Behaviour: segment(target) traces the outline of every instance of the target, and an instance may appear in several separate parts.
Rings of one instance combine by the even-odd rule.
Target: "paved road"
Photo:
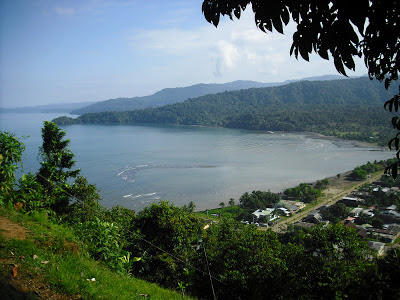
[[[312,211],[317,209],[329,203],[331,205],[342,199],[343,197],[347,195],[352,191],[365,184],[366,183],[370,183],[376,181],[380,179],[383,173],[383,171],[367,179],[341,191],[332,196],[326,197],[326,199],[313,205],[307,205],[306,209],[300,213],[297,213],[290,217],[274,225],[274,226],[270,227],[273,231],[277,232],[281,232],[286,230],[288,224],[291,224],[295,222],[300,220]]]

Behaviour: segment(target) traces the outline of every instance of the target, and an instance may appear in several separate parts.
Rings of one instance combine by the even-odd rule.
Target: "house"
[[[290,216],[291,214],[291,212],[287,209],[283,207],[279,207],[278,209],[277,207],[277,212],[283,216]]]
[[[384,253],[384,248],[385,244],[380,242],[370,241],[368,243],[369,248],[373,249],[373,250],[377,251],[377,255],[380,256],[382,256]]]
[[[351,221],[353,220],[346,220],[344,221],[343,222],[344,226],[349,227],[354,229],[359,237],[363,238],[367,237],[367,230],[359,226],[358,226]],[[349,217],[348,219],[350,219]]]
[[[383,210],[382,212],[381,210],[381,215],[380,215],[383,221],[388,222],[400,223],[400,213],[394,210]]]
[[[369,224],[363,224],[358,227],[368,230],[369,228],[373,228],[373,226]]]
[[[374,234],[378,235],[382,240],[383,242],[387,243],[391,243],[395,241],[398,236],[399,238],[400,234],[400,230],[385,229],[369,228],[367,231]],[[396,226],[395,229],[397,229]]]
[[[289,212],[293,213],[299,210],[299,207],[294,205],[286,204],[285,205],[286,209],[290,211]]]
[[[386,229],[391,231],[395,233],[396,235],[400,234],[400,225],[396,224],[386,224],[388,225]]]
[[[393,205],[386,207],[385,211],[386,210],[396,210],[397,208],[397,206],[393,204]]]
[[[290,210],[292,210],[294,212],[301,209],[305,208],[305,203],[300,201],[282,200],[281,199],[281,203]]]
[[[261,216],[265,216],[267,219],[268,220],[272,220],[276,218],[275,213],[275,209],[273,208],[267,208],[263,210],[261,209],[259,209],[252,213],[252,214],[258,218]]]
[[[346,206],[357,207],[363,203],[363,202],[360,198],[350,197],[343,197],[342,200],[337,201],[340,203],[344,203]]]
[[[359,237],[364,238],[366,238],[368,234],[366,229],[358,227],[357,226],[356,231]]]
[[[320,211],[313,211],[304,218],[303,219],[302,221],[305,222],[316,224],[324,223],[327,221],[324,221],[322,215],[318,212]]]
[[[375,215],[372,210],[373,209],[365,209],[361,212],[372,218],[375,216]]]
[[[363,212],[363,208],[355,207],[357,208],[352,209],[350,213],[350,215],[355,216],[353,217],[357,217]]]
[[[355,223],[353,222],[357,219],[353,217],[348,217],[345,221],[345,222],[350,223]]]
[[[368,192],[360,191],[353,191],[351,194],[352,197],[354,197],[358,198],[363,199],[365,200],[369,195],[369,193]]]

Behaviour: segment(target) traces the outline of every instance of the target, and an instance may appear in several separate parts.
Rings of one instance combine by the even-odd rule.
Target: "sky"
[[[240,20],[223,18],[217,29],[205,20],[201,10],[202,0],[120,0],[69,0],[6,0],[0,2],[0,107],[19,107],[58,103],[70,103],[105,100],[114,98],[150,95],[164,88],[184,87],[200,83],[223,83],[239,80],[250,80],[262,82],[277,82],[314,76],[337,74],[332,60],[326,61],[313,54],[309,62],[289,56],[295,24],[289,23],[284,36],[276,32],[265,34],[256,28],[251,7],[247,7]],[[361,76],[368,72],[360,59],[356,64],[356,72],[349,71],[348,76]]]

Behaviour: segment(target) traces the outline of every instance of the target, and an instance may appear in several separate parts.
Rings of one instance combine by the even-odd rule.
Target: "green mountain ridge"
[[[253,88],[258,88],[278,86],[287,84],[291,82],[300,81],[298,80],[293,80],[282,82],[265,83],[253,81],[237,80],[239,81],[230,82],[222,84],[206,84],[202,83],[186,87],[166,88],[151,95],[140,97],[111,99],[94,103],[85,107],[73,110],[70,114],[83,115],[81,114],[111,111],[127,111],[148,108],[160,107],[165,105],[182,102],[190,98],[200,97],[209,94],[213,94],[222,92]],[[326,75],[324,76],[312,77],[301,79],[310,81],[323,80],[329,80],[342,79],[342,76],[334,75]]]
[[[345,133],[358,133],[370,135],[375,132],[378,136],[387,135],[390,127],[390,114],[383,109],[383,103],[395,93],[395,83],[387,92],[382,84],[376,81],[371,81],[366,77],[361,78],[329,81],[306,81],[291,83],[283,86],[264,88],[256,88],[212,94],[157,108],[148,108],[140,110],[120,112],[108,112],[85,114],[75,119],[64,117],[57,118],[53,121],[60,125],[77,124],[124,124],[147,123],[212,126],[258,130],[289,131],[309,131],[337,135],[334,131]]]

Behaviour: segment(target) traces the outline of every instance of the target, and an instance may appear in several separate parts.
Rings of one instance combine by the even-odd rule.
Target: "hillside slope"
[[[392,84],[387,92],[381,82],[371,81],[366,77],[354,79],[309,82],[305,81],[292,83],[278,87],[258,88],[207,95],[180,103],[172,104],[157,108],[148,108],[134,111],[91,113],[83,115],[75,119],[63,117],[52,120],[60,125],[81,124],[130,124],[145,123],[212,126],[256,130],[283,131],[307,131],[336,136],[342,138],[359,140],[384,145],[395,133],[392,128],[390,120],[393,115],[383,109],[383,104],[396,93],[396,84]]]
[[[75,114],[80,115],[88,113],[92,113],[110,111],[127,111],[153,107],[158,107],[170,104],[182,102],[190,98],[195,98],[209,94],[213,94],[228,91],[232,91],[253,88],[280,86],[297,80],[288,81],[284,82],[264,83],[252,81],[246,81],[240,80],[222,84],[198,84],[186,87],[167,88],[148,96],[128,98],[123,98],[111,99],[95,103],[83,108],[73,110],[70,114]],[[327,75],[325,76],[313,77],[302,79],[310,81],[342,79],[343,77],[335,75]]]
[[[45,213],[21,214],[14,211],[0,208],[0,295],[5,299],[115,299],[117,294],[119,299],[142,299],[146,298],[159,299],[183,299],[182,294],[177,291],[165,289],[151,283],[109,269],[100,262],[88,257],[85,246],[77,238],[71,228],[59,224],[55,224],[50,221]],[[194,299],[186,295],[185,299]]]

